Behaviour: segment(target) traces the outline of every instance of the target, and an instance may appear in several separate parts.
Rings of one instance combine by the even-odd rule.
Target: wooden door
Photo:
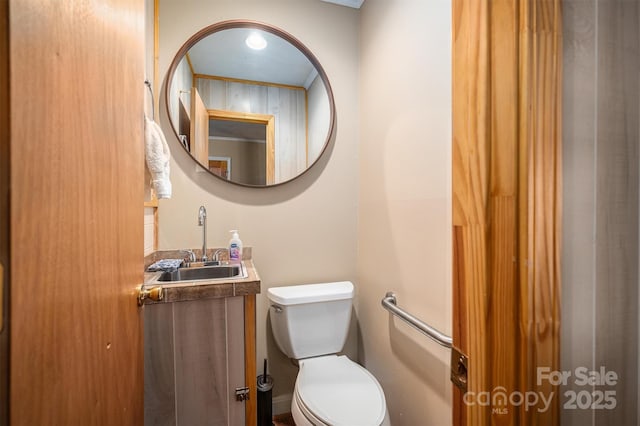
[[[209,114],[198,92],[196,87],[192,87],[191,92],[191,110],[190,133],[190,145],[191,153],[198,162],[206,168],[208,168],[209,160]]]
[[[10,0],[11,92],[11,272],[10,413],[12,425],[139,425],[143,424],[143,358],[141,314],[136,304],[136,288],[143,278],[143,79],[143,0],[68,0],[62,1]]]
[[[543,366],[553,372],[559,369],[560,243],[561,153],[561,1],[495,0],[490,2],[453,0],[453,160],[454,322],[454,344],[468,354],[468,394],[454,391],[454,420],[456,425],[557,425],[559,420],[559,390],[548,382],[537,380],[536,369]],[[531,407],[504,401],[517,393],[531,392],[551,400],[550,404]],[[475,399],[480,392],[491,395],[488,404]]]

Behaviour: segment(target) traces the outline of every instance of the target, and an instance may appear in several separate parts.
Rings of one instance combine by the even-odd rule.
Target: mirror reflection
[[[167,104],[171,123],[183,146],[199,164],[219,178],[245,186],[263,186],[276,185],[293,179],[303,173],[317,161],[328,143],[333,126],[334,115],[333,98],[325,73],[313,55],[299,42],[280,30],[262,24],[237,21],[209,27],[196,35],[183,47],[171,66],[167,83]]]

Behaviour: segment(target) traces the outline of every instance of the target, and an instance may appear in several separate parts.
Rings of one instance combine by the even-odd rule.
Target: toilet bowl
[[[343,425],[388,425],[385,399],[383,390],[373,375],[365,369],[345,356],[330,355],[300,361],[300,371],[297,377],[292,405],[292,412],[297,426],[311,425],[330,425],[334,426]]]
[[[271,305],[271,325],[277,345],[289,357],[298,360],[300,369],[296,380],[291,409],[292,415],[297,426],[390,426],[383,389],[373,375],[363,367],[343,355],[336,355],[342,348],[346,339],[350,319],[353,294],[353,284],[349,282],[329,283],[269,288],[268,295]]]

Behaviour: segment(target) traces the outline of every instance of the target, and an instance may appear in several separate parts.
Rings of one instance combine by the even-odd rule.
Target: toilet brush
[[[263,368],[263,374],[258,376],[257,380],[258,400],[258,426],[272,426],[272,395],[273,379],[267,373],[267,359],[264,359]]]

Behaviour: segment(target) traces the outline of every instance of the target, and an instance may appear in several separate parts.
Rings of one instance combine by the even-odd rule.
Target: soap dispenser
[[[231,263],[239,263],[242,259],[242,253],[243,247],[242,242],[239,237],[237,230],[231,230],[232,236],[229,242],[229,259]]]

